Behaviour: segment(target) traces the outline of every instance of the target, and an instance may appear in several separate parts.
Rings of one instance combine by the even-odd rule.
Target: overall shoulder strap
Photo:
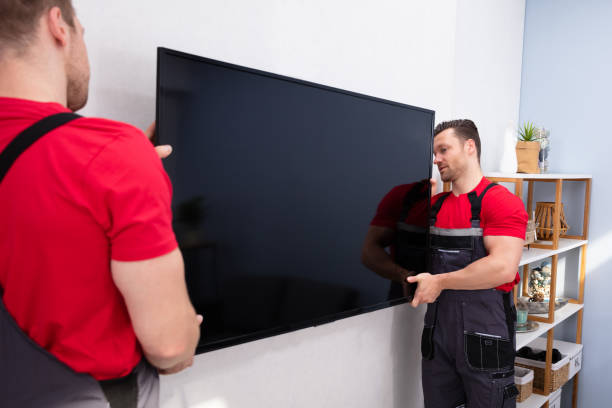
[[[10,168],[20,155],[44,135],[57,128],[82,116],[69,112],[62,112],[44,118],[27,128],[14,138],[0,154],[0,183]]]
[[[446,192],[441,195],[433,206],[432,206],[430,214],[430,226],[434,226],[437,219],[437,216],[440,210],[442,205],[448,196],[449,196],[450,192]]]
[[[471,206],[471,211],[472,215],[471,220],[472,222],[476,221],[480,221],[480,216],[482,204],[482,200],[487,191],[493,187],[499,185],[496,183],[491,183],[486,186],[482,193],[478,196],[474,190],[468,194],[468,198],[470,202]]]

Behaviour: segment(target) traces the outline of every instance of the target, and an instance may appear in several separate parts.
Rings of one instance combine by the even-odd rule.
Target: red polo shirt
[[[171,225],[171,184],[154,149],[141,131],[127,124],[102,119],[80,118],[51,132],[38,141],[17,160],[0,185],[0,284],[3,288],[6,307],[22,329],[37,343],[76,371],[90,374],[97,379],[117,378],[128,374],[142,357],[123,299],[113,282],[110,271],[110,260],[133,261],[154,258],[170,252],[177,246]],[[68,110],[57,103],[44,103],[0,97],[0,150],[4,149],[17,134],[43,117]]]

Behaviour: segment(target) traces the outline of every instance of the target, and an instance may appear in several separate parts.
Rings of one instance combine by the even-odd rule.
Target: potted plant
[[[539,162],[539,158],[540,144],[537,135],[536,128],[531,122],[527,121],[523,125],[518,132],[518,140],[516,145],[517,165],[518,163],[517,173],[540,173]]]

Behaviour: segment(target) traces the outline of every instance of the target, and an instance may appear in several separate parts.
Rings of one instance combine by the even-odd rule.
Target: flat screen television
[[[394,187],[431,178],[433,111],[159,47],[157,81],[157,143],[173,145],[174,151],[163,163],[173,183],[173,211],[175,232],[184,257],[188,292],[197,312],[204,316],[198,353],[320,324],[405,302],[401,293],[390,291],[391,283],[365,267],[361,261],[361,248],[370,223],[382,198]]]

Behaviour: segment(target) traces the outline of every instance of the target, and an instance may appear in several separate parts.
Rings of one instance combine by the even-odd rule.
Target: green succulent
[[[523,126],[518,130],[518,139],[521,141],[535,141],[539,138],[536,137],[536,128],[532,122],[526,121],[528,122],[524,122]]]

